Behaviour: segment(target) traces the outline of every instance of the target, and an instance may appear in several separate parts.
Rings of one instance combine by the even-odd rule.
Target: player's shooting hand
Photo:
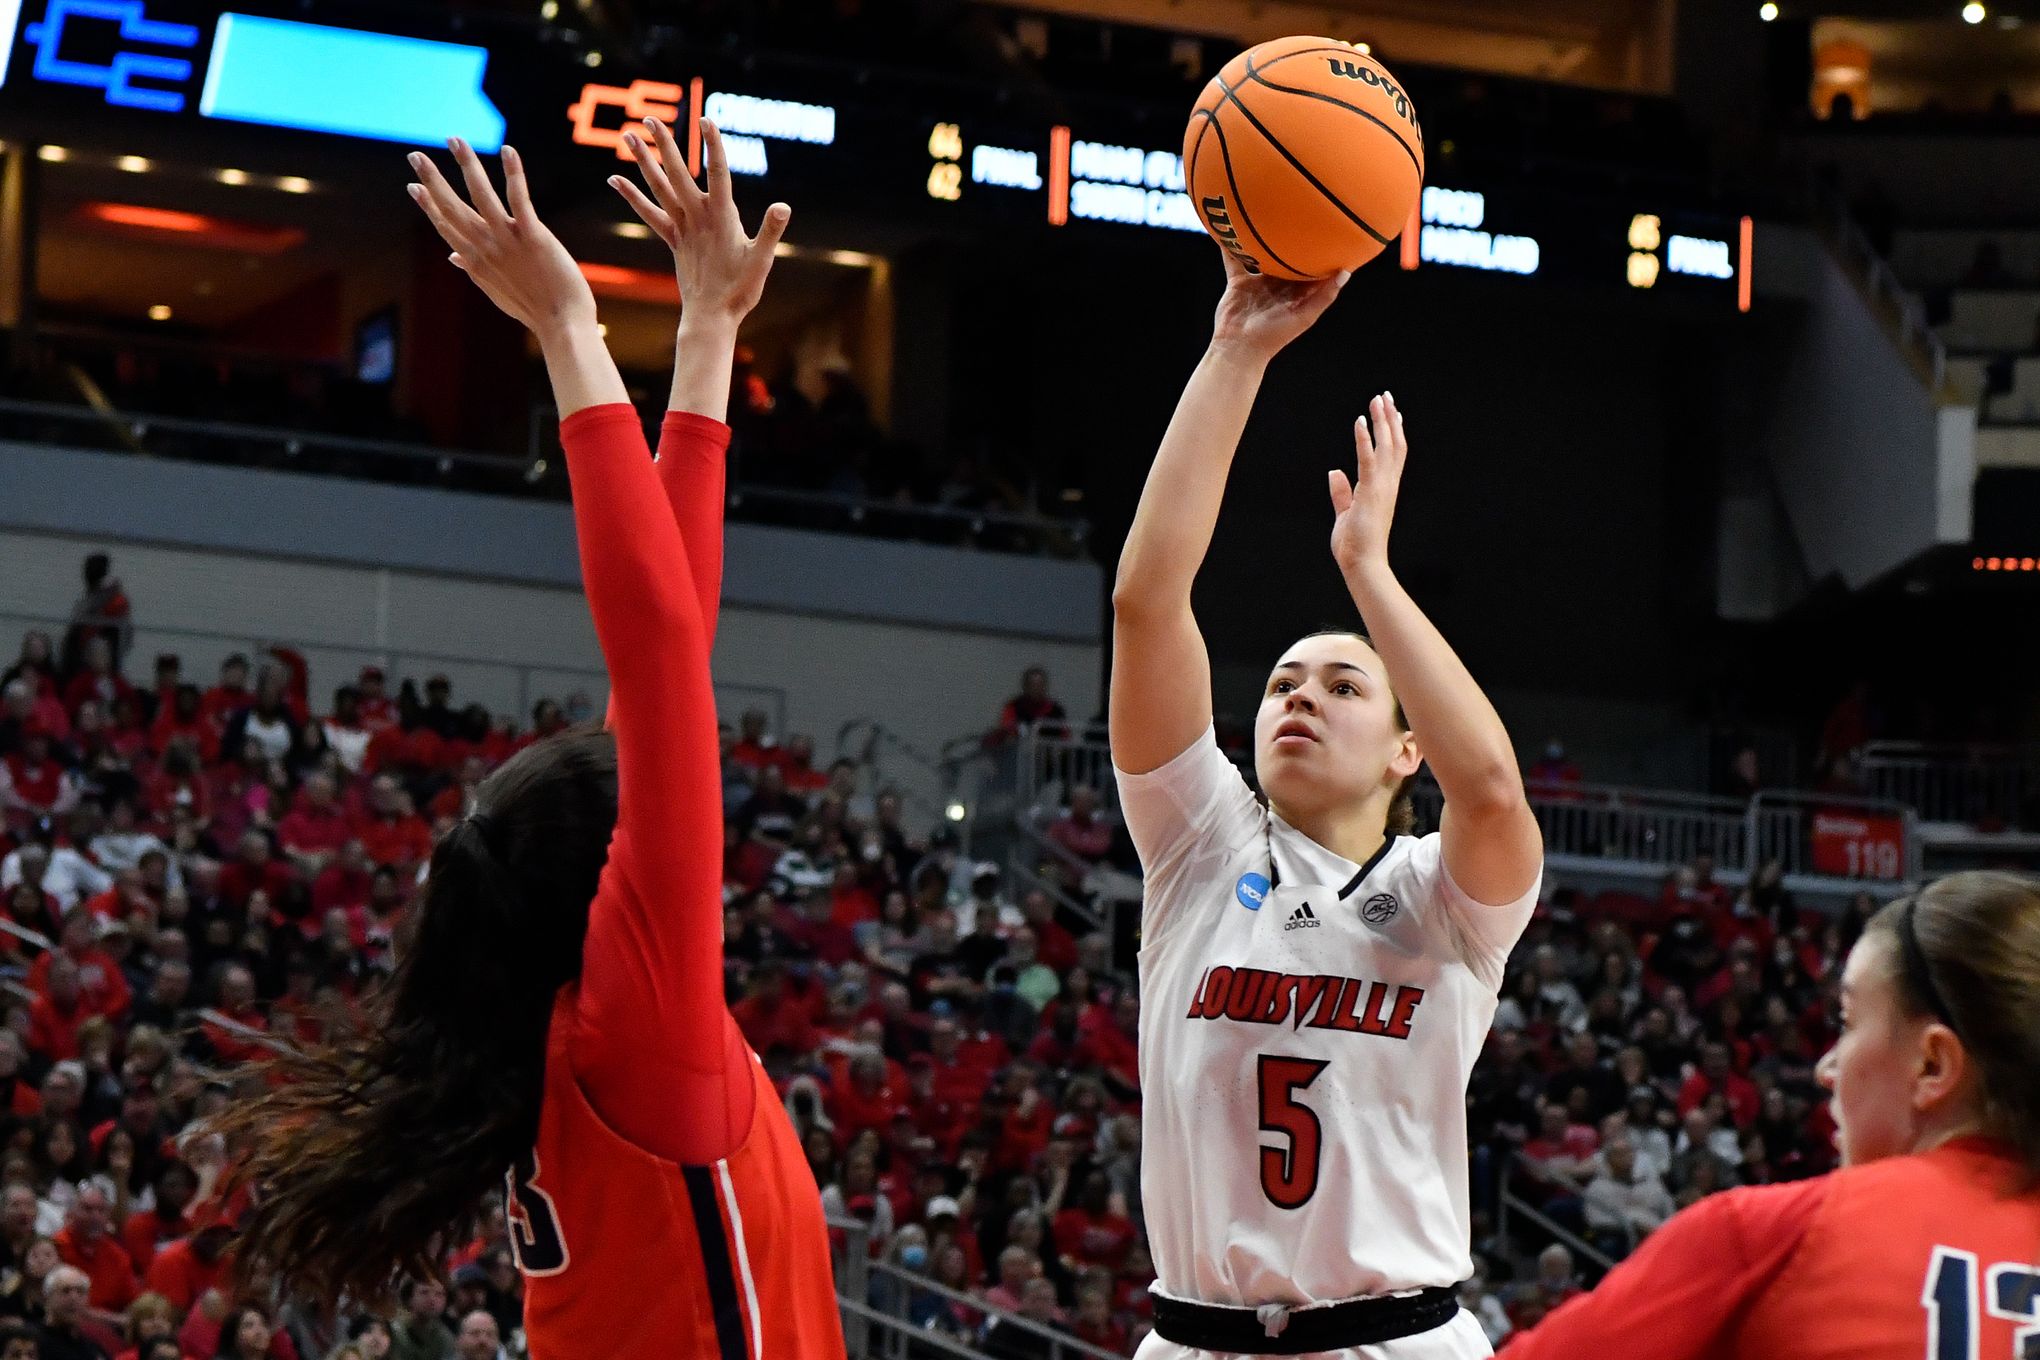
[[[1229,252],[1223,252],[1228,284],[1215,315],[1213,345],[1237,346],[1260,359],[1269,359],[1310,327],[1326,311],[1350,278],[1350,270],[1313,282],[1291,282],[1248,273],[1239,260]]]
[[[1355,422],[1356,468],[1352,480],[1336,468],[1328,474],[1330,497],[1336,515],[1331,537],[1331,550],[1342,571],[1349,573],[1364,566],[1385,566],[1388,540],[1407,451],[1403,419],[1391,394],[1384,393],[1371,400],[1368,415]]]
[[[505,145],[502,156],[508,205],[500,198],[472,147],[456,137],[448,141],[469,193],[464,201],[430,157],[419,151],[408,158],[417,180],[408,190],[453,252],[450,261],[465,272],[503,312],[544,338],[597,321],[594,294],[570,254],[535,215],[520,155]]]
[[[727,158],[718,128],[706,119],[701,123],[707,188],[698,186],[668,125],[651,118],[644,120],[644,134],[627,128],[624,142],[635,158],[649,195],[620,174],[608,181],[673,254],[683,307],[691,314],[741,320],[760,300],[777,246],[790,219],[790,207],[774,202],[766,211],[757,237],[747,236],[735,203]]]

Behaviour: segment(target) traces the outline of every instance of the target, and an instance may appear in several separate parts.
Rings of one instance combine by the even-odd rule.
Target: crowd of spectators
[[[216,1189],[231,1150],[188,1129],[236,1095],[231,1064],[329,1032],[389,966],[392,941],[436,834],[462,814],[488,770],[574,716],[548,699],[523,731],[455,699],[443,677],[397,687],[368,666],[313,713],[308,669],[291,653],[229,658],[205,689],[165,655],[142,685],[125,678],[126,597],[101,561],[65,638],[30,634],[0,680],[0,892],[0,1118],[0,1319],[18,1319],[46,1357],[267,1355],[279,1360],[486,1360],[519,1353],[519,1287],[500,1211],[480,1238],[448,1252],[444,1279],[411,1281],[393,1317],[310,1309],[258,1272],[237,1288],[228,1272],[237,1204]],[[724,729],[726,987],[734,1016],[778,1083],[832,1217],[838,1252],[869,1252],[873,1304],[998,1355],[1042,1355],[1043,1339],[1008,1313],[1125,1354],[1148,1326],[1151,1265],[1142,1234],[1136,985],[1111,937],[1067,904],[1130,861],[1123,826],[1080,784],[1045,822],[1041,876],[1016,887],[1000,865],[969,859],[947,822],[925,837],[894,790],[868,788],[853,762],[818,763],[811,738],[776,739],[761,711]],[[1497,1340],[1584,1285],[1575,1256],[1518,1220],[1503,1233],[1504,1186],[1605,1255],[1620,1258],[1679,1206],[1721,1187],[1812,1174],[1831,1162],[1830,1129],[1812,1066],[1831,1036],[1834,976],[1869,903],[1832,920],[1798,910],[1773,873],[1732,894],[1703,860],[1674,874],[1657,898],[1554,890],[1515,954],[1490,1042],[1469,1089],[1479,1272],[1464,1297]],[[1067,722],[1043,671],[1029,672],[985,742],[996,752],[1027,726]]]

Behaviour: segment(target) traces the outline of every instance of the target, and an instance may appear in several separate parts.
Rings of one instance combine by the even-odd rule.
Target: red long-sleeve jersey
[[[844,1352],[818,1190],[788,1118],[723,1002],[720,778],[708,649],[720,579],[722,471],[728,428],[697,416],[669,415],[655,472],[632,408],[619,404],[582,410],[562,423],[585,587],[612,681],[611,725],[618,744],[618,822],[590,914],[581,978],[560,990],[553,1013],[539,1136],[531,1161],[510,1176],[512,1241],[527,1282],[525,1324],[535,1360],[838,1359]]]
[[[1890,1158],[1804,1181],[1730,1191],[1707,1198],[1670,1220],[1591,1292],[1558,1308],[1543,1323],[1503,1347],[1504,1360],[1644,1356],[1666,1360],[2024,1360],[2040,1335],[2040,1197],[2010,1147],[1983,1139],[1958,1139],[1922,1155]]]

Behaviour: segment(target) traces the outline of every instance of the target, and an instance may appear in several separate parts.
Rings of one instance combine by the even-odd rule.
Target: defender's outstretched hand
[[[734,199],[727,159],[718,128],[708,120],[701,123],[707,188],[699,187],[688,170],[686,159],[666,124],[647,117],[643,126],[652,143],[633,129],[624,134],[650,195],[619,174],[608,182],[672,252],[683,306],[688,312],[707,311],[739,320],[757,305],[792,210],[784,202],[768,207],[756,238],[746,235]]]
[[[1364,564],[1384,562],[1407,448],[1403,419],[1391,393],[1384,393],[1371,400],[1369,414],[1355,421],[1356,469],[1352,480],[1335,468],[1328,475],[1330,497],[1336,515],[1331,538],[1332,552],[1343,572]]]
[[[592,289],[567,251],[538,218],[532,206],[520,155],[507,144],[501,154],[509,206],[504,206],[473,148],[457,137],[448,141],[468,190],[468,201],[461,197],[426,153],[412,152],[408,162],[419,180],[408,189],[452,251],[451,262],[466,272],[498,308],[545,339],[549,335],[595,325],[596,307]]]

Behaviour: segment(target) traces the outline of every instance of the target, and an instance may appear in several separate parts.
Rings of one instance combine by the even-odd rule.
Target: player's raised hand
[[[627,129],[624,141],[636,160],[650,196],[619,174],[608,181],[645,223],[672,250],[683,307],[693,314],[710,313],[739,320],[757,305],[792,210],[784,202],[768,207],[755,239],[745,232],[733,195],[727,158],[719,130],[711,121],[701,122],[706,188],[697,185],[669,126],[655,119],[644,119],[645,135]]]
[[[1356,470],[1350,483],[1345,473],[1333,468],[1327,477],[1335,519],[1331,537],[1331,550],[1342,571],[1385,564],[1387,545],[1407,450],[1403,418],[1391,394],[1385,392],[1371,400],[1368,413],[1355,422]]]
[[[1218,307],[1214,325],[1213,344],[1241,347],[1257,357],[1269,359],[1306,330],[1327,310],[1350,277],[1350,270],[1313,282],[1286,281],[1249,273],[1236,255],[1222,250],[1228,284]]]
[[[408,161],[417,179],[408,190],[452,250],[451,262],[466,272],[500,310],[544,337],[582,325],[593,327],[597,312],[592,290],[568,252],[538,218],[532,206],[520,155],[507,144],[501,151],[508,205],[497,193],[475,151],[464,141],[456,137],[448,141],[469,193],[464,201],[429,155],[413,152]]]

